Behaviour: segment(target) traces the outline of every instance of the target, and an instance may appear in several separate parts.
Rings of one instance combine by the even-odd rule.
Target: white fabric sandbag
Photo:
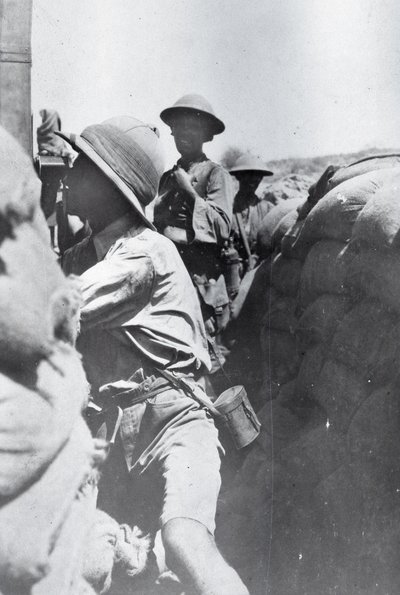
[[[387,185],[400,183],[400,168],[384,169],[367,173],[345,181],[330,191],[316,204],[307,217],[301,233],[296,243],[296,248],[301,251],[307,251],[313,244],[322,239],[329,239],[346,242],[350,241],[353,226],[360,212],[372,197]]]
[[[362,246],[368,246],[374,249],[381,250],[392,247],[399,250],[400,244],[400,186],[397,184],[388,184],[367,203],[359,215],[354,225],[352,237],[352,241]]]
[[[38,365],[36,384],[28,387],[5,375],[0,374],[0,497],[12,497],[36,479],[51,462],[67,440],[88,399],[88,385],[79,356],[71,346],[60,344],[51,360],[44,360]]]
[[[297,333],[301,340],[301,345],[310,346],[316,343],[321,343],[329,344],[337,327],[344,315],[351,308],[351,302],[349,298],[341,295],[327,294],[323,294],[310,304],[303,313],[298,321],[297,328]]]
[[[358,304],[349,312],[345,315],[332,341],[331,354],[336,360],[355,370],[358,375],[374,385],[389,382],[395,378],[400,365],[400,324],[396,315],[387,311],[383,305],[374,301],[366,300]]]
[[[0,214],[12,227],[23,222],[33,222],[40,207],[40,181],[35,172],[32,164],[32,160],[19,144],[4,128],[0,127],[0,167],[1,171],[0,180]],[[7,229],[5,225],[0,232],[1,238]],[[41,218],[43,222],[43,215]]]
[[[346,292],[345,285],[346,272],[348,264],[347,254],[345,250],[345,243],[329,240],[319,242],[314,245],[308,254],[301,271],[300,288],[300,303],[302,307],[306,307],[318,297],[323,294],[333,294],[342,295]]]
[[[258,232],[257,243],[261,254],[263,258],[267,257],[273,250],[273,234],[275,229],[284,216],[288,213],[295,210],[298,206],[304,202],[304,199],[300,198],[296,198],[290,199],[281,202],[269,211],[263,219]]]
[[[59,318],[64,317],[65,305],[68,301],[68,283],[55,261],[55,257],[49,246],[45,245],[31,224],[23,223],[14,230],[12,236],[3,240],[0,246],[0,258],[4,270],[0,276],[0,359],[12,365],[17,365],[48,356],[51,352],[55,339]],[[57,302],[60,307],[56,307]]]
[[[340,168],[327,182],[327,191],[329,191],[340,184],[347,180],[364,174],[373,171],[384,169],[389,169],[397,167],[400,167],[400,155],[380,155],[366,158]]]
[[[272,261],[271,270],[271,277],[270,281],[272,286],[283,295],[290,296],[296,296],[298,291],[302,266],[302,264],[299,260],[293,259],[288,259],[282,256],[282,254],[278,254]]]
[[[43,578],[50,570],[52,549],[57,547],[60,529],[62,534],[64,525],[68,525],[68,517],[78,504],[78,519],[74,514],[73,522],[76,541],[69,541],[69,551],[64,550],[64,555],[73,556],[72,547],[79,547],[81,536],[77,530],[81,527],[87,529],[86,523],[90,524],[89,511],[84,504],[86,500],[83,489],[92,469],[95,452],[91,435],[83,419],[78,418],[66,442],[57,455],[41,476],[16,497],[5,501],[0,510],[0,589],[3,584],[27,586]],[[94,499],[89,497],[88,507],[94,509]],[[93,485],[87,485],[86,492],[90,495],[93,490]],[[71,594],[77,591],[60,589],[58,592]]]
[[[346,432],[352,416],[363,401],[367,398],[371,391],[371,385],[365,380],[359,374],[342,363],[329,358],[323,366],[319,375],[316,379],[311,391],[312,397],[325,409],[327,418],[327,426],[342,434]]]

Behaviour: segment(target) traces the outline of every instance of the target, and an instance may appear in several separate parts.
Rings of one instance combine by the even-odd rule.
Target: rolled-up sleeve
[[[121,248],[111,255],[88,270],[81,277],[82,285],[83,305],[81,309],[81,322],[82,330],[87,330],[100,324],[104,328],[111,328],[129,325],[129,321],[133,319],[146,305],[150,301],[154,278],[154,269],[150,256],[142,254],[133,254],[128,250]]]
[[[233,186],[230,174],[224,170],[221,166],[216,165],[211,171],[208,179],[206,194],[204,198],[197,196],[194,203],[192,223],[194,235],[194,241],[221,244],[229,238],[232,218],[233,192]]]

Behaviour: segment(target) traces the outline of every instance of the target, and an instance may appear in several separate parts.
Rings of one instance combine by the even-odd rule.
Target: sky
[[[86,126],[119,114],[130,114],[159,127],[169,166],[176,161],[177,155],[169,129],[159,118],[159,113],[184,94],[194,92],[206,96],[226,126],[226,131],[204,147],[210,158],[219,159],[227,147],[234,146],[251,151],[265,160],[293,157],[304,157],[355,151],[371,147],[400,148],[400,34],[400,2],[395,0],[69,0],[63,3],[52,0],[33,0],[32,47],[32,105],[35,129],[39,122],[38,110],[54,108],[60,113],[64,130],[78,133]]]

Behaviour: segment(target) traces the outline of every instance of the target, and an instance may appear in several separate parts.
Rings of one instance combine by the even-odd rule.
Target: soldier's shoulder
[[[167,252],[176,251],[176,248],[174,244],[171,240],[160,233],[154,230],[148,228],[144,230],[138,235],[130,239],[134,241],[140,242],[144,249],[151,255],[155,251],[159,250]]]
[[[231,178],[231,174],[228,171],[222,164],[209,160],[210,173],[212,172],[214,173],[223,175],[228,177]]]

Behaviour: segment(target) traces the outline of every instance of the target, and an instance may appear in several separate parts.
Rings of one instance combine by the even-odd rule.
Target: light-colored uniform
[[[159,234],[144,227],[133,229],[128,215],[114,222],[99,234],[72,249],[66,256],[64,267],[67,273],[81,273],[84,304],[81,313],[81,333],[78,343],[94,398],[98,396],[98,389],[105,384],[129,379],[137,370],[141,370],[138,380],[144,380],[161,368],[184,376],[192,382],[210,366],[204,327],[196,291],[173,243]],[[134,513],[146,503],[142,528],[148,530],[157,509],[161,526],[171,518],[186,517],[202,522],[212,534],[215,527],[215,512],[220,483],[220,461],[218,433],[208,412],[180,390],[170,386],[165,391],[138,404],[125,408],[117,444],[103,475],[103,486],[108,495],[102,498],[102,487],[98,504],[119,519],[119,512],[113,492],[114,487],[124,501],[128,497]],[[125,476],[118,476],[116,457],[121,446],[125,457]],[[90,264],[91,259],[96,262],[83,273],[82,268]],[[143,484],[146,488],[142,499],[136,495],[143,492]]]

